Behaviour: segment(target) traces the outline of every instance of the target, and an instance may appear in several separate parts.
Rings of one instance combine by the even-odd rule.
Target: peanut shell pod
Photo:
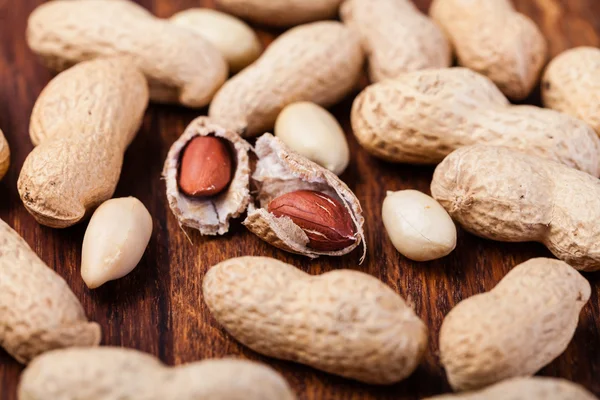
[[[35,9],[29,18],[27,30],[27,43],[49,68],[60,71],[80,62],[99,57],[122,55],[131,56],[148,79],[152,100],[158,102],[177,103],[190,107],[202,107],[208,104],[217,90],[226,80],[229,68],[218,50],[196,33],[156,17],[132,1],[116,0],[56,0],[44,4]]]
[[[2,131],[0,129],[0,180],[5,176],[9,168],[10,164],[10,149],[7,141]]]
[[[210,105],[209,116],[224,127],[235,131],[246,137],[254,137],[272,130],[277,117],[284,107],[292,103],[302,101],[310,101],[326,107],[336,103],[352,91],[360,78],[364,57],[357,35],[339,22],[327,21],[299,26],[288,31],[277,38],[267,49],[259,59],[227,82],[219,91]]]
[[[246,210],[251,198],[249,189],[250,169],[249,155],[250,145],[237,134],[214,123],[206,117],[199,117],[188,126],[182,135],[171,147],[164,165],[163,176],[166,181],[168,202],[181,227],[190,227],[198,230],[204,235],[221,235],[229,231],[229,219],[238,217]],[[202,198],[190,197],[181,191],[178,181],[181,160],[183,152],[191,141],[198,136],[206,137],[211,136],[223,139],[229,143],[233,158],[234,171],[228,188],[219,194]]]
[[[95,346],[99,344],[101,336],[99,324],[88,321],[80,303],[64,280],[41,260],[21,237],[4,222],[0,221],[0,345],[19,362],[24,364],[40,354],[53,349],[75,346]]]
[[[363,243],[363,260],[366,253],[366,247],[363,228],[364,220],[360,203],[354,193],[334,173],[291,151],[278,139],[269,134],[265,134],[257,140],[255,150],[258,160],[251,180],[256,186],[255,198],[257,203],[250,203],[248,207],[248,215],[243,224],[251,231],[262,239],[280,249],[314,258],[321,255],[338,256],[347,254]],[[348,214],[352,222],[355,240],[349,245],[341,250],[321,251],[309,248],[309,238],[302,228],[287,217],[277,217],[267,209],[268,204],[273,200],[285,194],[301,190],[307,190],[323,193],[338,201]],[[314,217],[317,223],[322,219],[316,206]]]

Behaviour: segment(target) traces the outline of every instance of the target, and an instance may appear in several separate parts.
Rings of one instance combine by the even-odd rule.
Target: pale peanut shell
[[[516,11],[509,0],[434,0],[430,9],[430,15],[444,30],[454,47],[460,65],[469,68],[490,78],[506,96],[513,100],[521,100],[527,97],[536,85],[547,57],[547,43],[536,24],[528,17]]]
[[[345,23],[359,34],[364,49],[369,59],[369,72],[371,81],[376,82],[388,79],[393,79],[403,73],[423,69],[450,67],[452,60],[452,56],[450,46],[444,34],[436,24],[416,8],[410,0],[346,0],[343,4],[340,11],[342,19]]]
[[[234,338],[255,351],[268,356],[302,363],[330,373],[372,384],[388,384],[400,381],[410,375],[419,364],[427,345],[427,328],[403,299],[387,286],[372,276],[357,271],[337,270],[318,276],[311,276],[288,264],[266,257],[242,257],[228,260],[216,265],[209,270],[203,281],[204,299],[214,317]]]
[[[303,157],[291,151],[278,139],[269,134],[265,134],[256,141],[255,151],[258,158],[252,178],[257,187],[255,198],[258,204],[250,203],[248,207],[248,215],[243,224],[251,231],[262,239],[276,247],[291,252],[304,255],[311,258],[316,258],[321,255],[336,256],[348,254],[362,243],[363,247],[363,254],[361,261],[366,256],[366,245],[363,228],[364,222],[361,205],[355,194],[334,173]],[[304,231],[287,217],[277,218],[267,210],[268,203],[275,198],[295,190],[312,190],[325,193],[340,201],[350,215],[356,232],[356,242],[344,249],[336,251],[317,251],[308,247],[308,238]]]
[[[489,79],[465,68],[452,68],[407,73],[392,81],[383,82],[369,86],[354,101],[351,117],[353,131],[360,144],[373,155],[388,161],[427,164],[439,163],[447,155],[457,148],[477,144],[485,144],[509,147],[533,155],[555,160],[596,176],[600,176],[600,140],[591,127],[578,119],[554,111],[531,106],[511,106],[508,101]]]
[[[5,176],[9,168],[10,164],[10,150],[9,145],[1,129],[0,131],[0,180]]]
[[[544,106],[572,115],[586,122],[600,135],[600,49],[589,47],[580,47],[568,50],[556,57],[548,66],[542,79],[542,97]]]
[[[41,93],[33,108],[30,125],[31,140],[37,146],[26,159],[19,176],[18,189],[24,205],[39,223],[60,229],[78,223],[96,207],[112,196],[119,179],[125,150],[139,129],[148,101],[148,90],[145,78],[128,58],[108,58],[81,63],[55,77]]]
[[[19,385],[18,394],[20,400],[45,400],[50,399],[73,400],[83,399],[90,400],[111,400],[115,399],[144,400],[291,400],[296,399],[286,381],[273,369],[255,362],[232,359],[211,359],[174,367],[167,367],[154,357],[138,351],[113,347],[103,347],[92,349],[72,349],[50,352],[34,360],[24,372]]]
[[[255,23],[279,27],[284,27],[302,24],[319,20],[323,20],[333,18],[337,15],[338,8],[342,0],[230,0],[215,0],[218,7],[226,12]]]
[[[458,149],[450,155],[436,168],[431,186],[432,195],[448,212],[451,216],[467,230],[479,236],[497,241],[518,242],[536,241],[545,244],[555,256],[580,270],[587,271],[600,270],[600,242],[598,238],[598,222],[600,218],[600,179],[557,163],[500,147],[472,146]]]
[[[547,258],[535,258],[516,266],[491,291],[468,298],[456,305],[444,319],[440,332],[440,360],[446,371],[450,385],[456,390],[469,390],[478,389],[511,377],[531,376],[565,351],[572,338],[578,323],[579,313],[590,297],[591,287],[587,280],[569,265],[561,261]]]
[[[237,134],[211,122],[208,117],[200,117],[192,121],[177,141],[171,146],[164,165],[163,176],[166,181],[167,197],[171,209],[178,220],[181,227],[190,227],[198,230],[204,235],[222,235],[229,231],[229,219],[239,217],[246,209],[251,199],[249,188],[250,173],[249,156],[250,145]],[[228,141],[235,157],[234,164],[235,170],[230,184],[225,191],[217,195],[204,198],[195,198],[188,196],[181,192],[178,183],[178,172],[181,155],[189,142],[197,136],[215,136]]]
[[[131,1],[117,0],[56,0],[44,4],[35,9],[29,18],[27,30],[27,42],[32,51],[39,55],[48,67],[60,71],[79,62],[99,57],[122,55],[130,56],[146,76],[150,85],[151,97],[154,101],[180,104],[190,107],[202,107],[208,104],[219,87],[225,82],[228,72],[227,64],[219,52],[198,34],[155,17],[146,10]]]
[[[21,237],[4,222],[0,221],[0,345],[20,363],[28,363],[31,359],[44,352],[54,349],[73,346],[95,346],[99,344],[101,336],[99,324],[88,321],[81,305],[64,280],[44,263]]]
[[[258,136],[273,129],[277,117],[284,107],[297,101],[310,101],[326,107],[339,101],[353,90],[361,75],[364,56],[357,35],[339,22],[328,21],[309,24],[294,28],[281,35],[272,43],[258,60],[228,81],[218,92],[210,106],[209,116],[224,127],[235,131],[246,137]]]
[[[465,393],[441,395],[428,398],[423,400],[534,400],[599,400],[595,396],[582,387],[564,379],[541,377],[534,377],[530,378],[515,378],[507,380],[501,382],[478,391],[469,392]]]

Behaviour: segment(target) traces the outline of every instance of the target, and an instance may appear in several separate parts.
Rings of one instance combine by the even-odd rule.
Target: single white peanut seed
[[[406,257],[416,261],[428,261],[444,257],[454,250],[456,243],[456,228],[451,218],[442,206],[435,200],[426,194],[413,190],[406,190],[395,192],[388,192],[382,208],[382,217],[385,228],[395,248]]]
[[[283,109],[276,120],[275,129],[275,136],[279,137],[290,149],[300,154],[339,175],[345,170],[349,162],[350,154],[348,144],[343,130],[337,120],[325,109],[316,104],[309,102],[298,102],[289,105]]]
[[[83,243],[81,274],[84,281],[90,289],[96,288],[111,280],[118,279],[128,274],[137,266],[143,255],[151,237],[153,226],[151,215],[142,203],[134,197],[111,199],[103,203],[94,213],[86,230]]]
[[[191,30],[199,34],[219,50],[228,63],[232,73],[238,72],[256,60],[260,55],[262,51],[262,44],[253,30],[245,23],[241,20],[230,15],[215,10],[207,9],[190,9],[176,14],[171,17],[171,21],[176,24]]]

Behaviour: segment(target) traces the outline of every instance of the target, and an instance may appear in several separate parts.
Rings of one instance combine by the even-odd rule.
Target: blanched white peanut
[[[171,21],[176,24],[196,32],[218,49],[228,63],[231,72],[235,73],[241,70],[256,60],[260,55],[262,51],[262,45],[254,31],[245,23],[241,20],[228,14],[214,10],[213,9],[191,9],[180,12],[171,17]]]
[[[95,211],[86,230],[83,243],[81,274],[87,286],[92,289],[96,288],[111,280],[118,279],[128,274],[137,266],[143,255],[151,237],[153,225],[151,215],[142,203],[134,197],[109,199]]]
[[[311,102],[298,102],[289,105],[283,109],[276,120],[275,129],[275,135],[294,151],[339,175],[345,170],[349,162],[350,153],[347,141],[342,128],[334,116],[321,106]]]
[[[444,257],[454,250],[456,243],[456,228],[451,218],[442,206],[430,196],[415,190],[404,190],[396,192],[388,192],[382,208],[382,217],[385,228],[395,248],[406,257],[416,261],[428,261]]]

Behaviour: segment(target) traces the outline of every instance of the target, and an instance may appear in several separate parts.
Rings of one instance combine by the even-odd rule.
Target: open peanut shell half
[[[171,147],[164,165],[163,176],[166,180],[167,196],[171,210],[177,218],[181,227],[190,227],[198,230],[204,235],[221,235],[229,231],[229,219],[238,217],[245,211],[251,199],[249,189],[250,169],[249,152],[251,148],[249,144],[237,134],[211,122],[207,117],[199,117],[190,123],[182,135]],[[231,159],[231,177],[227,187],[218,193],[208,196],[196,197],[185,194],[180,185],[180,173],[182,158],[186,149],[194,139],[199,136],[219,138],[228,148]]]
[[[249,204],[247,217],[243,224],[251,231],[262,239],[280,249],[314,258],[321,255],[336,256],[347,254],[363,243],[363,260],[366,253],[366,246],[364,239],[362,208],[356,196],[335,174],[313,162],[291,151],[278,139],[267,133],[258,139],[255,146],[257,160],[251,180],[255,202]],[[326,244],[332,236],[335,242],[336,226],[345,218],[347,222],[345,232],[351,231],[351,236],[347,235],[332,248]],[[301,219],[294,222],[289,216],[278,216],[268,210],[273,204],[284,197],[285,205],[276,208],[286,210],[297,215]],[[313,246],[313,240],[304,232],[309,232],[312,238],[316,235],[322,240],[318,246]],[[299,190],[305,194],[309,191],[307,199],[297,194]],[[304,224],[304,231],[296,222]],[[315,194],[321,198],[311,198]]]

